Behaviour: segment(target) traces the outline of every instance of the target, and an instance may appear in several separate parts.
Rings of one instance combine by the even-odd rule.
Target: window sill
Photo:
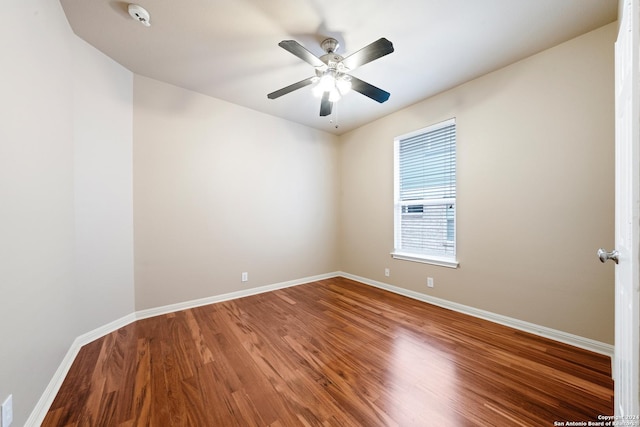
[[[459,264],[458,260],[453,260],[445,258],[422,256],[416,254],[412,254],[399,252],[391,252],[391,256],[395,259],[417,262],[434,265],[451,268],[458,268]]]

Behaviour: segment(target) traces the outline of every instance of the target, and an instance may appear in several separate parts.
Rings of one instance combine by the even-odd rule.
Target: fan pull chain
[[[330,123],[335,125],[335,128],[338,129],[339,127],[338,119],[339,121],[338,114],[338,109],[339,111],[338,103],[334,103],[333,106],[332,113],[335,117],[335,120],[331,119],[330,118]]]

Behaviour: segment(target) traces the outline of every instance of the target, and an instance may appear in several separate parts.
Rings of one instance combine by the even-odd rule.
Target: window
[[[395,177],[394,181],[395,209],[394,219],[395,247],[392,253],[394,258],[423,262],[450,267],[457,267],[456,254],[456,129],[455,118],[406,135],[398,137],[394,140]]]

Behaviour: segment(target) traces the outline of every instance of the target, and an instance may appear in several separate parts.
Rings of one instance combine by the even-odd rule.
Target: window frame
[[[455,198],[445,199],[454,206],[453,219],[453,241],[450,242],[453,246],[453,256],[442,256],[433,254],[419,253],[401,249],[401,223],[403,206],[410,206],[413,204],[421,206],[425,206],[429,204],[442,205],[442,200],[427,201],[429,200],[403,201],[400,200],[400,145],[401,141],[420,135],[426,134],[453,125],[455,126],[456,138],[455,144],[456,152],[456,172],[455,176],[457,189],[457,125],[455,117],[394,138],[394,244],[394,248],[391,254],[393,258],[398,259],[435,265],[452,268],[457,268],[459,264],[457,257],[457,192]],[[447,234],[449,228],[447,224]]]

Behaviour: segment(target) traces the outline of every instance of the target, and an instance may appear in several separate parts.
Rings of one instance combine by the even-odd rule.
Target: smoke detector
[[[146,27],[150,27],[150,16],[148,12],[142,7],[136,4],[128,4],[128,12],[131,17],[139,22]]]

